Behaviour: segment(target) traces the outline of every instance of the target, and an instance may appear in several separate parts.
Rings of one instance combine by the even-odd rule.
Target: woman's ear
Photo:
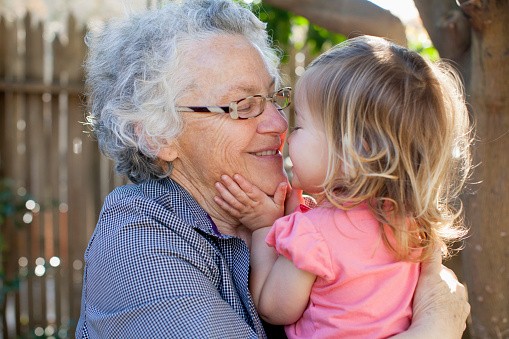
[[[158,153],[157,152],[157,157],[167,162],[172,162],[178,157],[179,151],[178,153],[178,148],[175,141],[169,141],[165,146],[161,147]]]
[[[178,146],[175,138],[171,140],[166,140],[166,143],[160,147],[157,153],[157,157],[162,160],[167,162],[171,162],[178,157]],[[154,147],[155,149],[155,142],[149,138],[145,137],[139,124],[134,126],[135,131],[139,138],[144,138],[145,140],[151,148]]]

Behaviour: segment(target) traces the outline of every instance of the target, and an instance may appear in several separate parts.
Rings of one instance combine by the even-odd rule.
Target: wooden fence
[[[45,38],[43,24],[35,23],[28,14],[23,20],[12,22],[0,17],[0,177],[13,179],[16,195],[30,197],[23,217],[24,227],[17,227],[12,221],[0,226],[6,249],[1,256],[5,274],[0,283],[3,296],[1,333],[6,338],[42,336],[60,338],[73,337],[79,315],[83,267],[83,254],[94,227],[103,198],[115,186],[122,183],[122,179],[114,175],[109,161],[99,154],[96,143],[84,132],[86,128],[80,123],[84,120],[85,106],[82,94],[83,84],[82,64],[85,56],[84,31],[71,16],[68,22],[67,36],[57,36],[51,41]],[[7,292],[8,282],[19,279],[19,285]]]

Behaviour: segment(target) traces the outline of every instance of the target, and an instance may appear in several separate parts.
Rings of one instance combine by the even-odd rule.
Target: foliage
[[[14,184],[12,180],[5,178],[0,178],[0,229],[4,227],[8,220],[12,218],[14,223],[17,227],[21,227],[24,223],[21,221],[23,213],[27,212],[26,203],[30,198],[25,194],[20,196],[14,190]],[[3,235],[0,231],[0,253],[6,249],[5,239],[3,239]],[[0,268],[0,273],[3,273],[1,266]]]
[[[428,59],[432,61],[436,61],[440,59],[439,53],[438,53],[437,49],[433,46],[431,44],[420,41],[414,41],[410,40],[408,44],[409,49],[410,49],[417,52]]]
[[[316,56],[325,50],[338,43],[347,39],[343,35],[331,32],[321,27],[312,24],[304,17],[295,15],[289,12],[257,1],[252,7],[252,11],[264,22],[267,24],[267,29],[275,45],[285,51],[289,50],[292,45],[298,50],[302,49],[306,47],[312,56]],[[287,61],[287,52],[283,57],[283,62]],[[302,31],[305,35],[301,36]]]
[[[4,224],[9,217],[17,215],[22,211],[26,211],[25,204],[28,199],[26,196],[20,196],[14,193],[13,184],[12,180],[4,178],[0,178],[0,225],[4,225]]]
[[[253,6],[253,11],[261,20],[267,24],[267,30],[272,37],[274,43],[282,48],[286,48],[289,47],[292,30],[291,18],[292,16],[289,12],[267,5],[262,5],[261,3]]]
[[[0,178],[0,305],[3,305],[5,295],[10,292],[19,288],[19,277],[15,277],[11,279],[6,279],[6,273],[4,268],[5,264],[5,253],[8,249],[7,243],[4,237],[3,231],[10,218],[18,228],[24,224],[21,220],[22,215],[27,212],[26,203],[28,200],[28,196],[26,195],[21,196],[15,193],[13,181],[5,178]]]
[[[340,34],[332,33],[325,29],[321,27],[314,25],[310,25],[308,30],[307,41],[311,48],[310,49],[313,55],[319,54],[325,50],[341,42],[346,40],[346,36]]]
[[[346,40],[346,36],[331,32],[319,26],[310,23],[306,18],[266,5],[259,5],[260,8],[257,13],[261,20],[267,22],[269,33],[273,34],[274,41],[279,44],[281,48],[288,48],[291,41],[297,49],[301,49],[307,47],[311,55],[317,55],[334,45],[342,41]],[[302,39],[295,35],[299,31],[303,31],[307,33]],[[285,34],[288,36],[283,36]]]

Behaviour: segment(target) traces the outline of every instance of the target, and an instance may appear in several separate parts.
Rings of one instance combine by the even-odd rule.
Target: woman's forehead
[[[225,90],[225,94],[219,99],[229,99],[230,95],[236,96],[241,95],[247,96],[260,94],[265,95],[269,94],[275,90],[275,78],[269,78],[270,80],[263,83],[259,81],[247,82],[234,82],[228,85],[228,86]]]
[[[199,94],[202,98],[210,100],[218,100],[222,103],[233,100],[237,100],[246,96],[261,94],[267,95],[273,89],[276,79],[275,75],[271,73],[259,50],[243,37],[226,35],[217,37],[211,41],[206,41],[199,49],[191,48],[184,66],[185,72],[192,78],[194,95]],[[204,49],[208,52],[203,53]]]
[[[202,83],[202,93],[208,92],[207,93],[214,97],[215,100],[224,103],[241,99],[248,96],[257,95],[268,95],[275,91],[275,78],[269,75],[261,64],[260,68],[251,72],[246,71],[242,74],[237,76],[233,75],[230,77],[223,77],[222,75],[215,77],[214,74],[210,74],[209,81],[215,82],[211,89],[210,82]]]

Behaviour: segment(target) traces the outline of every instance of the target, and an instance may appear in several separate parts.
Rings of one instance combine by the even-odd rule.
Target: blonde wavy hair
[[[461,219],[462,204],[458,197],[471,169],[470,147],[472,130],[462,85],[458,74],[446,63],[431,63],[417,53],[396,45],[384,39],[370,36],[361,36],[346,41],[323,54],[310,64],[297,85],[317,121],[323,124],[329,146],[327,175],[323,185],[324,197],[338,208],[348,209],[366,201],[382,226],[383,240],[400,260],[422,261],[428,259],[438,243],[446,255],[450,254],[449,244],[467,235]],[[388,231],[394,235],[396,242],[389,241]],[[422,249],[421,254],[415,257],[415,249]]]

